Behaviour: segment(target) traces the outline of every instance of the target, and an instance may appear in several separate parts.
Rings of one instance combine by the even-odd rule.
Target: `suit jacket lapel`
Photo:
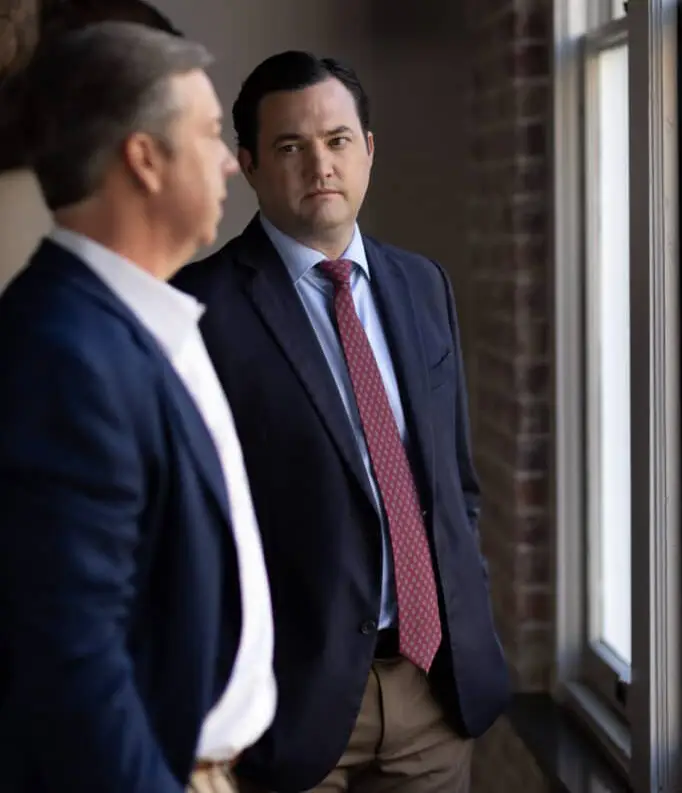
[[[423,497],[432,498],[434,491],[434,454],[433,431],[429,407],[428,369],[410,288],[402,268],[393,259],[386,255],[377,243],[367,237],[363,238],[370,267],[373,293],[378,304],[398,381],[413,448],[418,452],[425,476],[426,487],[422,489]]]
[[[167,393],[186,441],[192,451],[195,462],[210,490],[216,499],[226,521],[230,524],[229,508],[223,472],[214,444],[193,400],[172,365],[156,340],[136,316],[85,263],[66,250],[50,241],[45,241],[36,253],[33,262],[50,276],[68,279],[75,287],[85,292],[109,311],[118,315],[132,327],[140,343],[161,366]],[[55,257],[61,258],[59,265],[55,267]]]
[[[373,505],[375,501],[353,432],[335,382],[307,315],[285,266],[256,218],[243,233],[238,259],[254,271],[248,287],[253,303],[275,338],[302,383],[342,456]]]

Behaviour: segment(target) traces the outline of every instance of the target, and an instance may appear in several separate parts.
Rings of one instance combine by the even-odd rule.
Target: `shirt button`
[[[370,635],[376,632],[377,628],[377,624],[375,620],[366,620],[360,625],[360,630],[363,635]]]

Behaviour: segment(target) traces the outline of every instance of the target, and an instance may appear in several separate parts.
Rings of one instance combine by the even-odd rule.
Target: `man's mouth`
[[[334,190],[319,190],[310,192],[305,196],[308,198],[321,197],[328,196],[341,195],[340,191]]]

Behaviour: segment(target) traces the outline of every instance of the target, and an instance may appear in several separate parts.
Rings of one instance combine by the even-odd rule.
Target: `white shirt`
[[[274,640],[270,594],[261,544],[241,450],[231,411],[205,347],[197,324],[205,308],[194,299],[148,273],[128,260],[88,238],[58,227],[50,235],[51,239],[84,261],[131,310],[159,342],[195,402],[213,438],[223,467],[240,574],[242,606],[242,634],[232,674],[224,693],[203,723],[197,754],[202,760],[229,761],[256,741],[270,725],[275,713],[277,694],[272,664]]]

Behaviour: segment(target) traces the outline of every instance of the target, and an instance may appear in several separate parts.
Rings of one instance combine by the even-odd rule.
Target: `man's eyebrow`
[[[344,133],[353,133],[353,130],[349,127],[345,125],[341,125],[325,133],[325,136],[331,136],[338,135]]]
[[[302,139],[302,136],[299,134],[291,132],[285,132],[277,135],[272,144],[274,146],[278,145],[286,141],[293,141]]]
[[[285,132],[278,135],[274,140],[272,145],[276,146],[286,142],[303,140],[304,136],[298,133],[290,132]],[[330,137],[341,134],[352,134],[353,130],[349,127],[345,125],[340,125],[340,126],[324,132],[324,137]]]

